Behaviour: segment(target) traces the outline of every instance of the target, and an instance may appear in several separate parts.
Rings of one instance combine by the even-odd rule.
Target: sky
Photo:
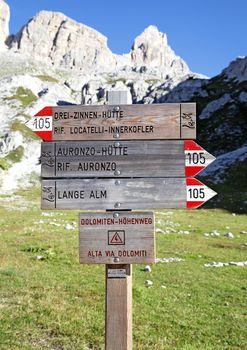
[[[108,38],[108,45],[114,53],[120,54],[129,52],[135,38],[142,33],[144,29],[150,25],[156,25],[160,31],[167,34],[169,44],[178,56],[184,59],[192,71],[204,74],[210,77],[217,75],[233,60],[237,57],[247,55],[247,0],[121,0],[44,0],[40,1],[26,0],[6,0],[11,9],[10,32],[15,33],[31,18],[41,10],[57,11],[63,13],[79,22],[87,25],[99,31]]]

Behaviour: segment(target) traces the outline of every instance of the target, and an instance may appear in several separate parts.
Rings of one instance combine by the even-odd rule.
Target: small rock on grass
[[[238,266],[246,266],[247,264],[247,262],[246,261],[238,262],[233,262],[233,261],[229,263],[229,265]]]
[[[159,228],[156,228],[156,233],[166,234],[165,233],[165,231]]]
[[[219,237],[220,236],[220,232],[216,231],[218,230],[213,230],[212,232],[208,233],[204,233],[204,236],[209,237],[210,236],[215,237]]]
[[[231,266],[229,265],[236,266],[241,266],[239,267],[247,266],[247,261],[237,262],[232,262],[234,261],[227,263],[219,262],[215,262],[204,264],[204,267],[218,267]]]
[[[232,232],[227,232],[229,233],[224,234],[225,237],[230,238],[234,238],[234,236]]]
[[[61,227],[61,224],[56,222],[49,222],[49,224],[57,227]]]
[[[45,260],[45,257],[43,256],[38,256],[40,255],[36,256],[36,260],[43,261],[41,260]]]
[[[64,228],[67,230],[75,230],[75,226],[72,225],[68,223],[64,225]]]
[[[46,223],[42,220],[40,220],[36,222],[33,223],[36,224],[42,224]]]
[[[219,237],[220,236],[220,232],[216,231],[218,230],[214,230],[211,232],[211,236],[214,236]]]
[[[151,272],[151,267],[148,265],[147,265],[144,267],[144,271]]]
[[[185,260],[180,258],[174,257],[176,258],[170,257],[172,258],[157,258],[155,259],[156,263],[160,262],[161,263],[169,263],[178,262],[185,261]]]
[[[186,231],[182,230],[180,230],[179,229],[178,234],[183,234],[187,235],[191,233],[190,232],[185,230]]]
[[[152,286],[153,284],[154,283],[150,280],[145,280],[145,285],[148,287]]]
[[[230,263],[217,262],[214,262],[210,263],[204,264],[204,267],[222,267],[230,265],[228,264]]]

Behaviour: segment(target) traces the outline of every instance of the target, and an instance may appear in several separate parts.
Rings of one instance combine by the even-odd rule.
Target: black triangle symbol
[[[112,238],[110,242],[110,243],[115,244],[113,243],[121,244],[119,243],[123,244],[123,242],[121,238],[117,232],[116,232]]]

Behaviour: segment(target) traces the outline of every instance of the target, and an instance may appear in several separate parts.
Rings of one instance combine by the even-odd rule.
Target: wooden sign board
[[[59,141],[70,140],[74,141],[83,140],[138,140],[171,139],[196,139],[196,103],[168,103],[170,104],[122,105],[117,106],[101,105],[94,106],[84,105],[77,105],[58,107],[46,107],[37,113],[27,124],[31,129],[45,141]]]
[[[154,224],[154,215],[150,212],[109,212],[107,213],[81,213],[79,225],[79,251],[80,263],[97,264],[121,264],[144,263],[151,263],[155,262]],[[122,278],[121,273],[114,278]]]
[[[109,209],[139,209],[162,208],[184,208],[188,207],[193,208],[197,207],[209,199],[213,197],[216,193],[196,179],[174,178],[142,178],[122,179],[76,179],[42,180],[42,184],[41,205],[42,209],[84,209],[88,210]],[[188,183],[189,180],[193,180],[193,182]]]
[[[176,177],[195,176],[216,158],[203,149],[193,141],[172,141],[160,140],[158,141],[119,141],[115,142],[109,141],[86,141],[42,142],[41,147],[41,176],[44,178],[64,178],[113,177]]]

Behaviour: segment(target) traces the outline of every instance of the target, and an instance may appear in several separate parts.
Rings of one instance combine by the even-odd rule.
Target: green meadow
[[[203,209],[199,210],[169,210],[156,212],[156,241],[158,258],[177,258],[174,262],[153,264],[151,272],[143,271],[144,265],[133,265],[133,329],[134,349],[147,350],[224,350],[247,349],[247,265],[243,266],[228,265],[221,267],[207,267],[203,265],[215,262],[227,263],[247,261],[247,215],[241,215],[218,209]],[[8,197],[1,197],[0,204],[0,350],[69,350],[104,349],[104,324],[105,270],[103,265],[80,265],[78,261],[78,211],[50,211],[42,212],[36,195],[27,200],[28,192],[24,196]],[[145,280],[153,281],[153,286],[146,287]],[[229,232],[233,233],[233,238],[223,236]]]

